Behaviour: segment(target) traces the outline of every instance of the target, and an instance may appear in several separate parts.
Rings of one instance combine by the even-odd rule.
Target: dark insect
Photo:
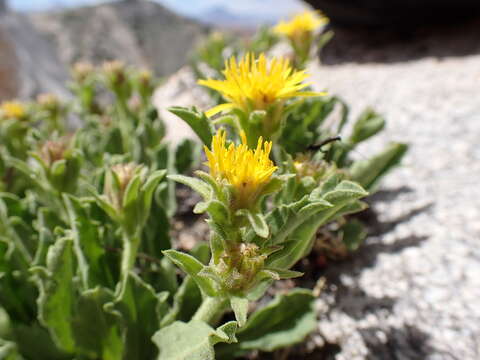
[[[336,137],[331,137],[324,140],[318,144],[314,144],[308,147],[307,150],[310,151],[322,151],[320,152],[325,153],[328,151],[321,149],[325,146],[336,141],[342,141],[341,136],[334,136]]]

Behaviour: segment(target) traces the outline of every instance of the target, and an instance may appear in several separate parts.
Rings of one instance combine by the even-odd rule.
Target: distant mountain
[[[93,63],[99,63],[105,60],[119,59],[131,64],[152,68],[159,75],[167,75],[174,72],[187,62],[189,53],[195,45],[205,37],[209,30],[208,26],[200,24],[195,21],[178,15],[157,3],[149,1],[122,0],[103,4],[53,12],[37,13],[29,15],[34,24],[55,46],[61,60],[68,65],[80,60],[87,60]]]
[[[256,15],[250,14],[240,14],[231,12],[223,6],[215,6],[209,8],[198,16],[196,16],[197,19],[207,24],[212,24],[216,26],[227,28],[254,28],[264,24],[272,24],[276,22],[276,18],[267,14],[260,14]]]

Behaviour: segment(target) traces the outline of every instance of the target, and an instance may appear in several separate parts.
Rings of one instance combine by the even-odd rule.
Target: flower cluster
[[[250,208],[256,201],[264,188],[277,168],[269,158],[272,147],[272,142],[264,142],[261,136],[258,140],[257,148],[255,150],[249,149],[246,140],[245,133],[241,132],[242,144],[235,146],[232,142],[227,148],[226,143],[226,132],[221,130],[213,137],[211,149],[204,147],[206,156],[208,160],[207,164],[213,177],[221,181],[225,180],[228,184],[232,186],[234,191],[234,200],[231,205],[236,209]]]

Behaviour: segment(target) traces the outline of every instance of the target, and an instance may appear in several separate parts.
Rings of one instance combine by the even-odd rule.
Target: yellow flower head
[[[232,143],[227,147],[226,144],[226,132],[221,130],[212,138],[212,143],[211,150],[206,147],[204,149],[208,160],[207,164],[211,175],[218,180],[225,180],[233,187],[234,191],[233,207],[236,209],[248,208],[253,205],[277,168],[270,159],[269,156],[272,146],[272,142],[264,142],[262,136],[258,140],[257,148],[255,150],[249,149],[246,143],[246,137],[244,132],[241,132],[242,144],[236,145]]]
[[[280,35],[284,35],[292,39],[296,38],[301,37],[306,33],[311,33],[324,24],[328,23],[329,19],[318,12],[306,11],[302,13],[295,16],[288,22],[282,21],[275,26],[274,31]]]
[[[7,118],[11,118],[20,120],[26,117],[26,110],[24,104],[21,103],[17,101],[6,101],[8,102],[3,102],[0,107],[1,112],[1,116],[2,115]]]
[[[264,53],[261,53],[257,60],[253,54],[248,53],[237,63],[235,57],[231,57],[226,63],[224,72],[225,80],[216,80],[212,79],[204,80],[199,80],[198,84],[214,89],[221,93],[228,103],[219,105],[206,112],[209,117],[224,110],[235,108],[240,109],[248,113],[254,110],[265,110],[271,105],[279,101],[283,101],[289,98],[300,96],[316,96],[325,95],[323,93],[300,91],[311,84],[303,82],[309,76],[303,71],[296,71],[291,67],[288,59],[284,58],[274,58],[268,62]]]

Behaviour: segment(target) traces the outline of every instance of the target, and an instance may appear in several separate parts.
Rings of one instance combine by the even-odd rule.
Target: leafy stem
[[[223,297],[205,297],[201,305],[193,316],[192,320],[196,320],[205,322],[211,325],[215,325],[219,321],[221,317],[227,309],[228,301]]]
[[[117,296],[121,298],[125,291],[128,279],[129,274],[133,267],[134,266],[141,238],[140,231],[136,231],[133,235],[129,235],[125,231],[122,239],[123,241],[123,247],[121,263],[121,272],[120,285],[117,289]]]

